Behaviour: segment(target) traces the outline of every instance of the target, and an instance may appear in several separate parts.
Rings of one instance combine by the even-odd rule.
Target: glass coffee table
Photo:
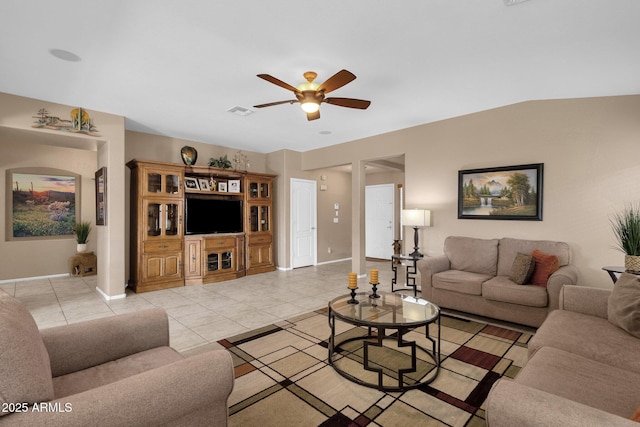
[[[438,306],[423,299],[408,295],[383,292],[378,292],[379,298],[371,298],[371,292],[358,292],[354,298],[357,304],[350,304],[351,295],[339,296],[328,303],[328,320],[331,331],[328,346],[328,361],[339,374],[355,383],[385,391],[402,391],[428,384],[436,378],[440,369],[440,310]],[[345,331],[336,337],[336,320],[362,328]],[[414,332],[411,340],[406,340],[406,335],[421,327],[425,328],[424,336],[420,333]],[[430,335],[430,325],[434,335],[437,331],[437,338]],[[416,341],[424,342],[428,349]]]

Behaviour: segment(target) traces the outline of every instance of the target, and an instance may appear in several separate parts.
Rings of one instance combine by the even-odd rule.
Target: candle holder
[[[351,299],[346,302],[349,304],[359,304],[359,302],[355,299],[356,291],[359,288],[355,287],[357,288],[349,288],[351,292]]]
[[[373,293],[370,296],[370,298],[380,298],[380,295],[377,294],[377,285],[379,285],[379,282],[370,282],[370,285],[371,283],[373,289]]]

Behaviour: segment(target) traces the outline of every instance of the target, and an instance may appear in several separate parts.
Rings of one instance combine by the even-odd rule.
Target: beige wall
[[[405,155],[405,204],[407,208],[420,207],[432,209],[433,227],[420,231],[421,250],[431,255],[439,254],[445,237],[453,234],[488,238],[505,236],[566,241],[572,246],[581,284],[600,287],[612,286],[601,266],[622,264],[624,256],[610,248],[614,243],[609,224],[608,216],[626,202],[639,199],[640,164],[637,160],[640,149],[640,96],[626,96],[526,102],[303,153],[284,150],[265,155],[250,153],[251,170],[278,174],[274,188],[275,205],[276,261],[280,268],[289,267],[289,204],[290,178],[318,179],[324,173],[337,183],[326,192],[319,192],[319,219],[329,211],[328,220],[334,212],[325,208],[353,193],[345,174],[334,174],[333,166]],[[61,147],[89,149],[98,160],[77,160],[83,167],[67,169],[81,171],[83,176],[93,168],[108,165],[109,226],[96,229],[99,258],[99,286],[108,296],[122,293],[125,274],[124,251],[129,234],[125,232],[125,188],[125,162],[133,158],[180,162],[179,149],[184,144],[198,148],[201,165],[211,156],[232,155],[238,150],[127,131],[125,148],[124,118],[102,113],[92,113],[102,136],[98,138],[67,136],[57,132],[31,129],[32,117],[39,108],[46,108],[55,114],[65,115],[72,107],[0,93],[0,156],[11,152],[11,159],[19,158],[11,145],[26,135],[29,142],[47,146],[41,150],[57,158],[77,155],[60,153]],[[457,171],[463,169],[512,165],[544,162],[544,220],[540,222],[457,220]],[[341,202],[341,228],[334,227],[332,222],[319,232],[319,261],[342,259],[349,251],[343,241],[348,214],[342,215],[342,207],[349,205]],[[0,247],[3,274],[10,277],[38,275],[20,263],[12,267],[10,254],[16,247],[4,243]],[[21,253],[51,255],[51,249],[30,243]],[[52,274],[66,272],[66,255],[48,270]],[[351,218],[359,218],[363,203],[355,198]],[[72,250],[74,243],[60,240],[55,249]],[[350,224],[351,240],[361,238],[361,229]],[[23,161],[5,160],[1,165],[5,170]],[[33,161],[50,162],[28,149]],[[326,253],[329,245],[334,249],[332,254]]]
[[[107,166],[107,226],[96,226],[89,237],[98,256],[98,288],[107,298],[124,296],[125,282],[124,250],[125,246],[124,218],[124,117],[99,112],[89,111],[100,136],[88,136],[53,130],[33,128],[34,116],[42,107],[52,115],[68,119],[70,111],[77,106],[56,104],[40,100],[0,93],[0,163],[3,170],[26,166],[43,166],[72,171],[82,174],[82,219],[95,221],[95,208],[92,194],[94,173],[99,167]],[[16,241],[0,243],[1,278],[11,279],[68,273],[67,259],[76,252],[74,240],[66,239],[56,239],[47,241]],[[7,183],[1,186],[4,200]],[[1,180],[6,180],[3,172]],[[1,221],[3,229],[6,221]]]
[[[433,227],[421,230],[420,242],[423,252],[432,255],[441,254],[444,239],[449,235],[461,235],[485,238],[509,236],[522,238],[560,240],[568,242],[573,249],[574,261],[580,272],[579,280],[582,285],[605,287],[612,286],[601,266],[623,264],[623,255],[610,248],[614,243],[609,224],[609,215],[628,201],[640,199],[640,161],[640,96],[625,96],[561,100],[531,101],[403,130],[326,148],[302,153],[302,169],[330,168],[339,158],[341,163],[405,154],[405,199],[407,208],[420,207],[432,209]],[[457,220],[457,171],[463,169],[538,163],[544,163],[544,180],[543,221]]]

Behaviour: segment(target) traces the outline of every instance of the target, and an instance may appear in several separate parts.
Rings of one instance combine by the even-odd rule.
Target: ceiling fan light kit
[[[328,79],[320,85],[314,82],[317,73],[310,71],[303,73],[307,82],[294,87],[274,77],[267,74],[258,74],[257,76],[269,82],[277,85],[292,92],[296,96],[296,100],[279,101],[265,104],[255,105],[254,108],[260,108],[289,103],[289,104],[300,103],[303,110],[307,115],[308,121],[319,119],[320,115],[319,110],[320,104],[324,102],[339,106],[358,109],[366,109],[370,105],[370,101],[350,98],[325,98],[325,94],[335,90],[356,79],[356,76],[352,73],[343,69]]]

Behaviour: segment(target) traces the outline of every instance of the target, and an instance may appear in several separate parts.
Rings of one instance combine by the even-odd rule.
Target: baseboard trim
[[[0,284],[5,284],[19,282],[38,280],[53,278],[70,277],[68,273],[62,273],[64,274],[59,274],[42,276],[38,276],[22,278],[10,279],[6,279],[0,280]]]
[[[109,301],[115,300],[122,299],[126,298],[126,293],[118,294],[120,295],[110,296],[108,295],[98,287],[96,285],[96,290],[101,297],[106,300]]]

